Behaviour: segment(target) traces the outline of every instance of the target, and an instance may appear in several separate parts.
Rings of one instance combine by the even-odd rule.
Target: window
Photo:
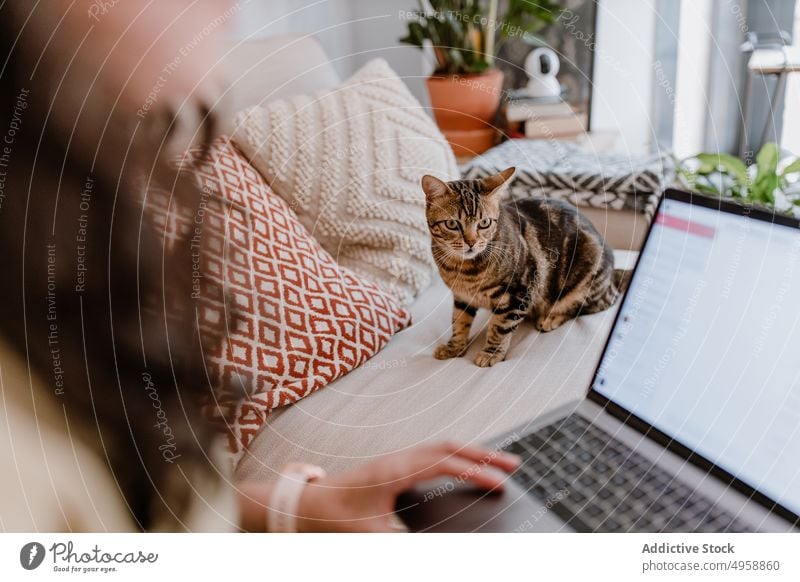
[[[783,130],[781,142],[781,147],[796,155],[800,155],[800,73],[791,73],[787,79],[787,83],[785,99],[785,107],[783,119]],[[796,9],[793,28],[793,45],[800,48],[800,10]]]

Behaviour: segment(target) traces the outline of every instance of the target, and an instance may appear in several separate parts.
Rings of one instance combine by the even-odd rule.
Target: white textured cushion
[[[445,180],[458,179],[458,170],[452,151],[433,121],[385,61],[378,59],[368,63],[340,87],[310,96],[298,96],[250,108],[237,115],[234,141],[268,181],[275,192],[289,202],[303,223],[324,247],[343,265],[383,286],[406,305],[430,282],[434,267],[431,255],[429,234],[424,213],[424,196],[420,187],[421,175],[432,174]]]

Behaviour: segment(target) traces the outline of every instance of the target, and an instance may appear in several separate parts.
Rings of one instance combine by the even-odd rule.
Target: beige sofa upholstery
[[[413,326],[395,336],[385,349],[361,367],[290,407],[274,412],[240,464],[237,472],[243,477],[271,479],[285,463],[294,460],[315,463],[331,471],[342,470],[380,454],[396,451],[427,441],[452,439],[478,443],[513,429],[541,413],[578,398],[586,392],[616,309],[571,321],[552,333],[540,334],[527,322],[518,331],[506,361],[488,369],[476,367],[471,360],[481,350],[487,313],[480,312],[475,324],[480,332],[465,357],[442,362],[431,357],[435,346],[449,337],[452,298],[439,279],[412,305]]]
[[[480,332],[466,357],[440,363],[431,356],[434,347],[449,336],[452,296],[439,279],[412,306],[414,325],[394,337],[386,348],[366,364],[302,401],[273,413],[238,467],[239,476],[271,480],[285,463],[292,460],[316,463],[332,471],[344,469],[377,455],[410,447],[424,441],[450,439],[479,442],[509,430],[558,405],[578,398],[584,393],[606,339],[615,310],[578,319],[549,334],[539,334],[527,323],[517,332],[508,360],[489,369],[480,369],[471,362],[485,336],[486,313],[479,314],[475,330]],[[312,37],[286,36],[233,45],[224,62],[231,80],[229,103],[236,109],[293,93],[308,93],[337,84],[338,78],[319,45]],[[222,120],[230,127],[231,118]]]

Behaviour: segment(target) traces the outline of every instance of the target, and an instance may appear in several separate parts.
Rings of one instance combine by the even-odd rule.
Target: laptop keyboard
[[[522,456],[525,462],[511,477],[533,494],[545,501],[544,507],[557,515],[579,532],[744,532],[753,530],[716,506],[708,499],[604,431],[577,414],[573,415],[525,436],[506,447],[508,451]]]

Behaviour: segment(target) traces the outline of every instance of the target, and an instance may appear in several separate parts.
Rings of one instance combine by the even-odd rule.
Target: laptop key
[[[627,499],[622,499],[618,504],[615,509],[615,513],[627,514],[633,510],[633,505],[626,500]]]
[[[597,497],[602,500],[605,501],[614,497],[614,493],[608,489],[606,488],[602,488],[604,489],[600,489],[597,493]]]
[[[555,425],[556,424],[551,424],[538,431],[542,436],[549,437],[554,433],[555,433],[557,429]]]
[[[596,459],[592,466],[592,470],[596,473],[601,473],[599,474],[605,473],[609,471],[609,465],[602,461],[603,460]]]
[[[553,481],[553,485],[557,491],[562,491],[569,490],[570,484],[569,482],[562,478],[560,478]]]
[[[539,483],[534,483],[530,489],[531,493],[532,492],[541,498],[546,499],[548,495],[547,488],[543,484]]]
[[[606,442],[599,438],[592,435],[587,441],[588,446],[594,449],[600,449],[604,447],[605,443]]]
[[[540,475],[545,474],[551,471],[552,464],[547,463],[541,459],[535,456],[525,462],[525,466],[526,470],[527,470]]]
[[[559,467],[562,471],[568,475],[574,475],[580,471],[580,467],[574,463],[568,463]]]
[[[564,497],[564,501],[570,505],[583,505],[587,501],[587,497],[581,492],[576,490],[570,490],[570,492]]]
[[[527,458],[529,455],[528,450],[521,441],[514,441],[505,447],[505,450],[511,453],[519,456],[523,456],[523,458]]]
[[[610,483],[615,486],[619,487],[623,487],[629,483],[625,476],[621,473],[617,473],[611,478]]]
[[[529,435],[525,438],[526,444],[531,451],[537,452],[550,449],[551,448],[547,445],[547,441],[534,433]]]

